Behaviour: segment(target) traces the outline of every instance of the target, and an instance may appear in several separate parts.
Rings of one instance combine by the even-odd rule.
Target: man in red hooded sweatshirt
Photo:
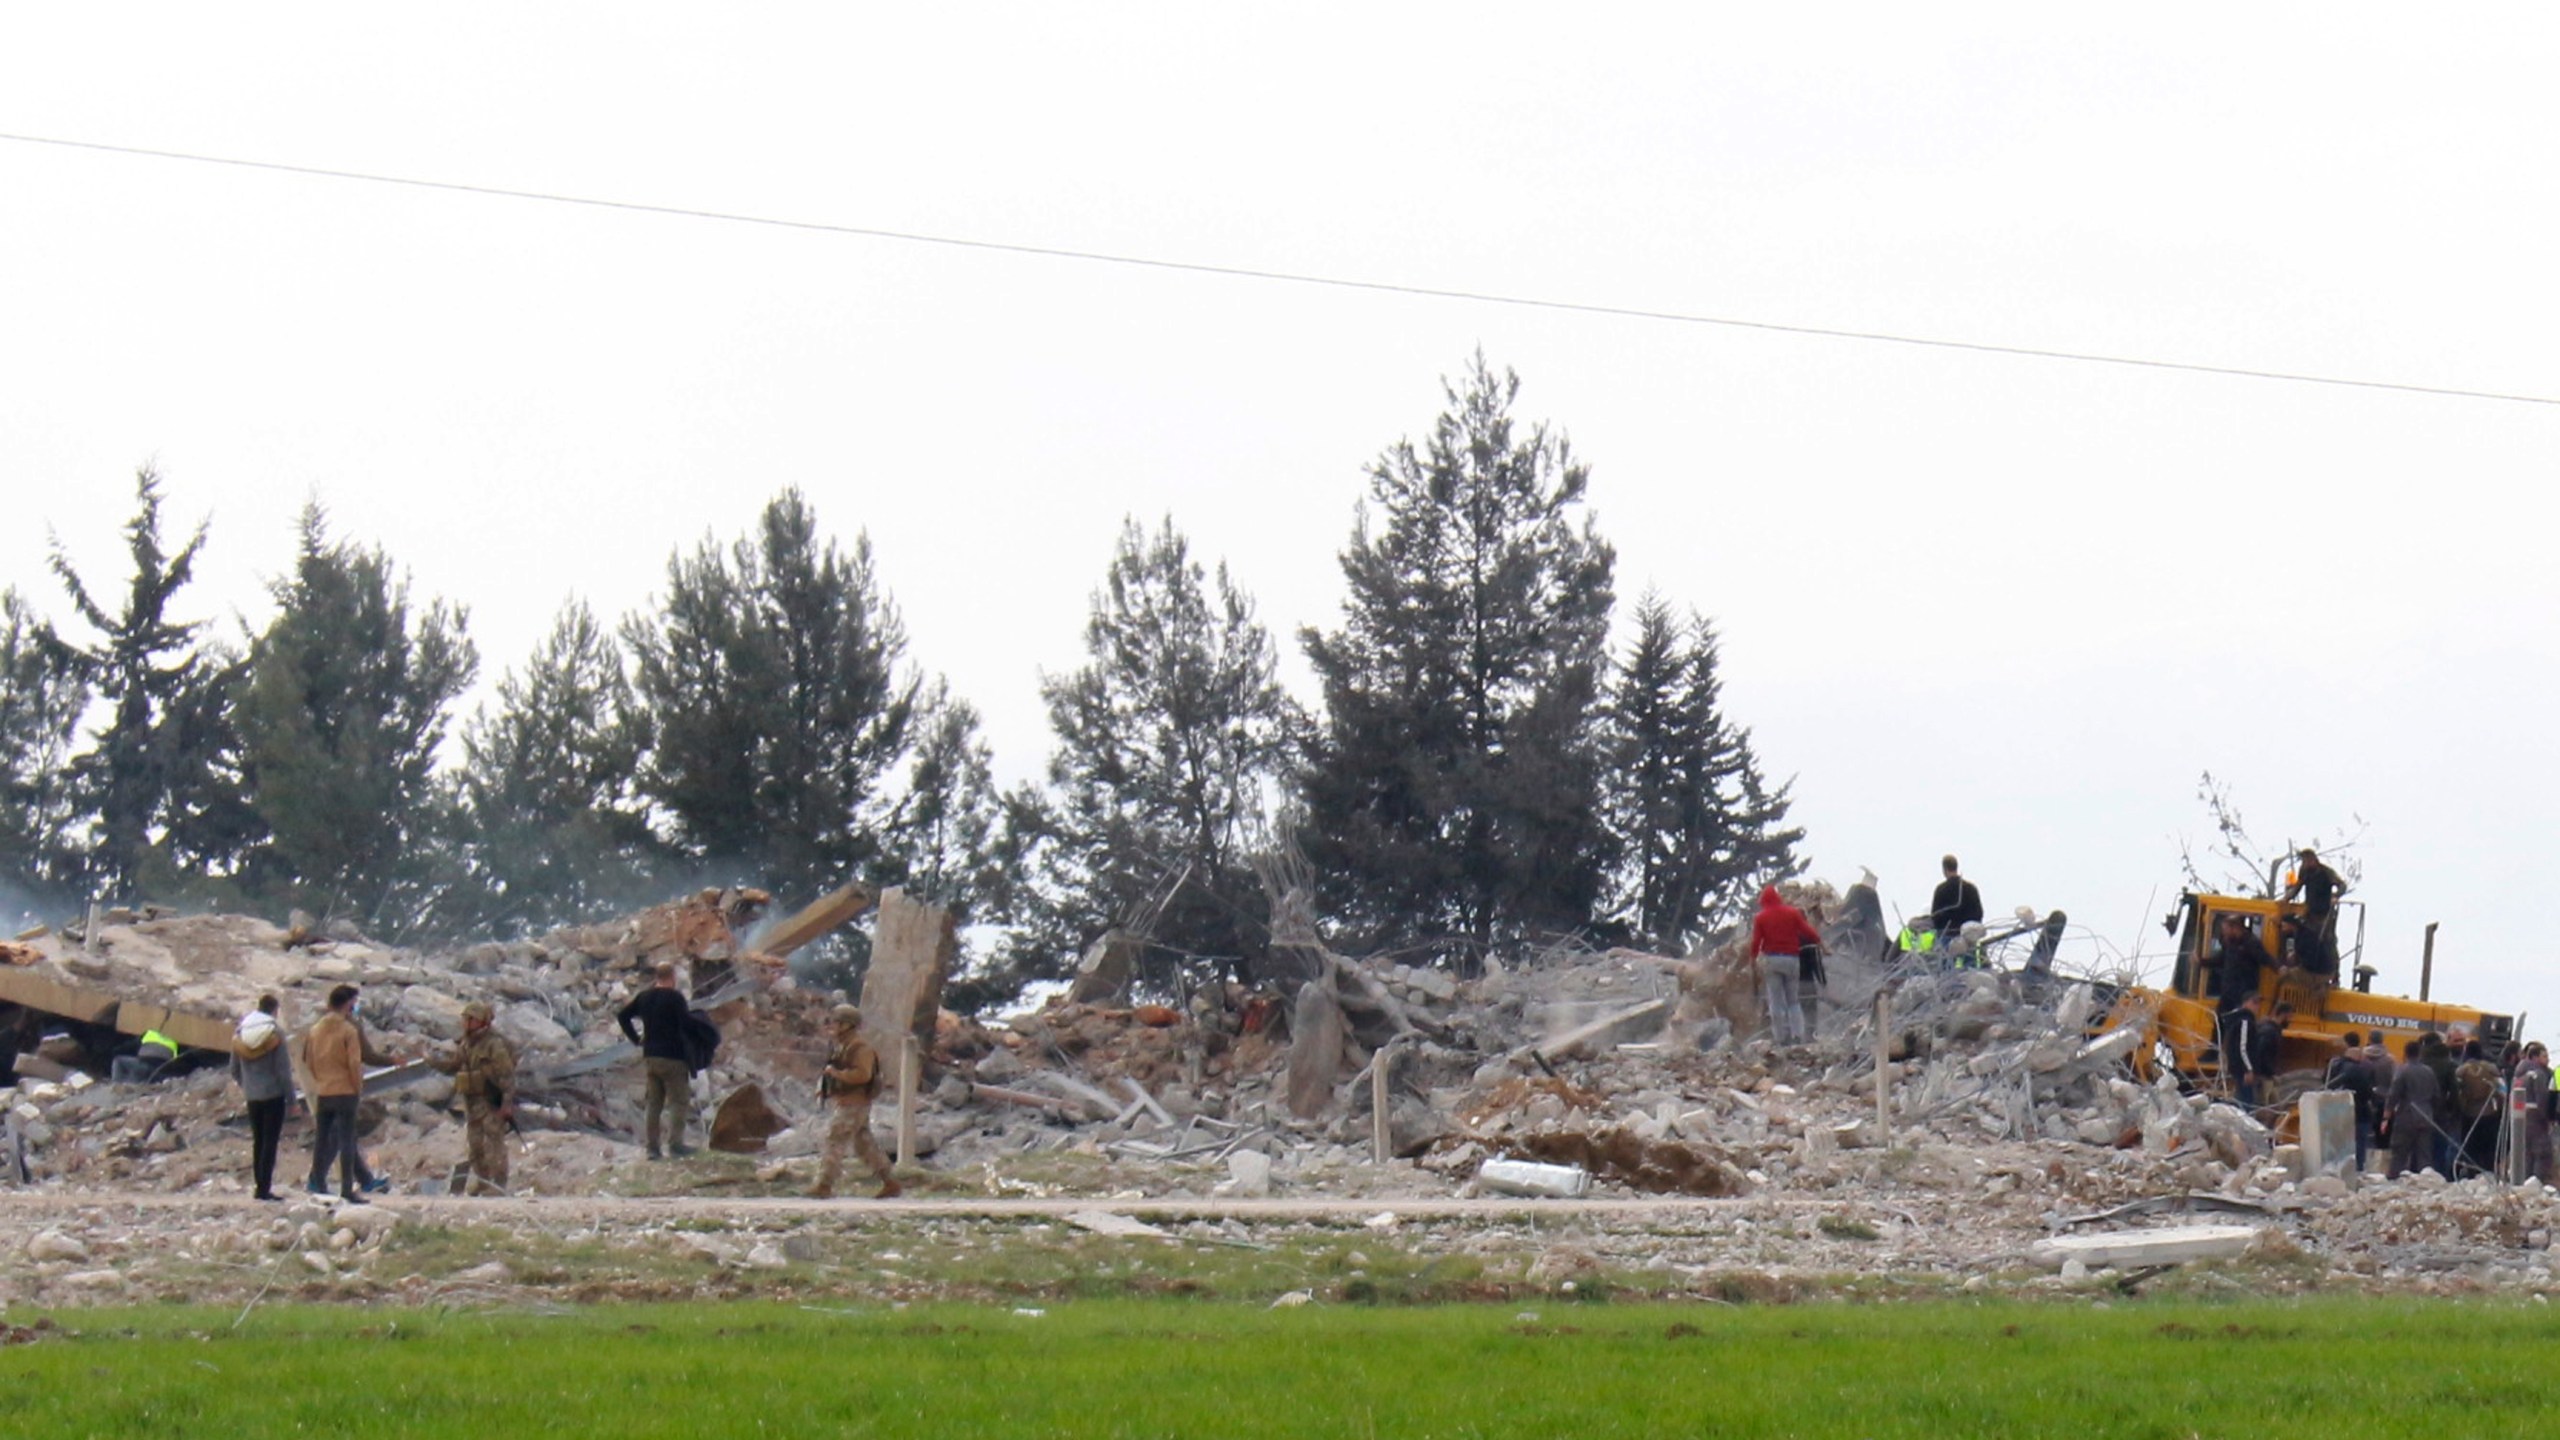
[[[1752,923],[1753,946],[1764,982],[1770,1021],[1777,1044],[1796,1044],[1808,1041],[1799,992],[1800,956],[1805,946],[1820,946],[1820,936],[1801,911],[1784,903],[1774,884],[1763,886],[1759,909]]]

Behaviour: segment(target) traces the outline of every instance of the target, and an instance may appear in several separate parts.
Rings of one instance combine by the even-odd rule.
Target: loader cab
[[[2209,1003],[2217,1003],[2222,923],[2226,917],[2236,920],[2260,941],[2271,961],[2270,980],[2276,967],[2294,963],[2294,931],[2305,911],[2301,904],[2271,899],[2185,892],[2165,921],[2165,928],[2178,937],[2172,980],[2174,993]],[[2353,944],[2341,947],[2340,976],[2352,975],[2355,991],[2369,991],[2374,971],[2362,963],[2362,906],[2355,901],[2341,903],[2338,929],[2342,937],[2353,935]]]

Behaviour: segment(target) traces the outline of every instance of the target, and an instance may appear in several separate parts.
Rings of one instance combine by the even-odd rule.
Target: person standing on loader
[[[473,1002],[462,1009],[463,1037],[450,1052],[429,1062],[432,1068],[455,1077],[456,1093],[465,1106],[469,1195],[506,1194],[509,1171],[505,1134],[515,1115],[514,1092],[515,1062],[510,1045],[492,1027],[493,1010],[486,1002]]]
[[[2247,1021],[2239,1014],[2244,1003],[2260,995],[2264,970],[2270,960],[2263,945],[2236,914],[2223,916],[2219,937],[2220,956],[2216,973],[2217,1039],[2224,1077],[2236,1081],[2246,1068]]]
[[[870,1131],[871,1108],[881,1084],[879,1056],[861,1036],[862,1013],[856,1006],[841,1003],[832,1010],[834,1043],[821,1077],[820,1094],[835,1106],[825,1142],[821,1177],[811,1192],[812,1198],[830,1199],[842,1174],[847,1149],[853,1150],[881,1181],[878,1198],[892,1198],[902,1193],[890,1163]]]
[[[2336,943],[2336,899],[2346,888],[2346,882],[2332,869],[2321,862],[2312,848],[2306,847],[2297,852],[2298,865],[2283,897],[2289,901],[2299,895],[2305,908],[2297,942],[2297,961],[2305,971],[2334,980],[2340,967]]]

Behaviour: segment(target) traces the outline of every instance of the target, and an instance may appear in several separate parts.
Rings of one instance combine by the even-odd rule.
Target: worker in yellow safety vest
[[[1930,965],[1933,960],[1938,936],[1924,915],[1906,923],[1895,940],[1893,960],[1903,960],[1912,957],[1927,957],[1918,962],[1924,966]]]
[[[180,1048],[176,1042],[154,1028],[146,1031],[141,1038],[137,1052],[133,1055],[112,1057],[110,1065],[110,1079],[116,1083],[150,1083],[169,1062],[175,1059]]]

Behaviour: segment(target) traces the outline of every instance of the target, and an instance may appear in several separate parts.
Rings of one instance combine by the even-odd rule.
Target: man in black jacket
[[[690,1114],[690,1068],[683,1029],[690,1008],[677,986],[677,967],[670,962],[657,965],[655,984],[636,995],[618,1012],[617,1020],[625,1036],[642,1047],[646,1086],[644,1098],[646,1147],[650,1159],[665,1158],[660,1146],[662,1113],[673,1110],[672,1153],[680,1158],[693,1153],[683,1141]]]
[[[1949,945],[1961,931],[1963,925],[1982,921],[1985,913],[1981,898],[1975,886],[1960,875],[1957,857],[1949,854],[1942,859],[1943,879],[1932,893],[1931,914],[1941,949]]]

